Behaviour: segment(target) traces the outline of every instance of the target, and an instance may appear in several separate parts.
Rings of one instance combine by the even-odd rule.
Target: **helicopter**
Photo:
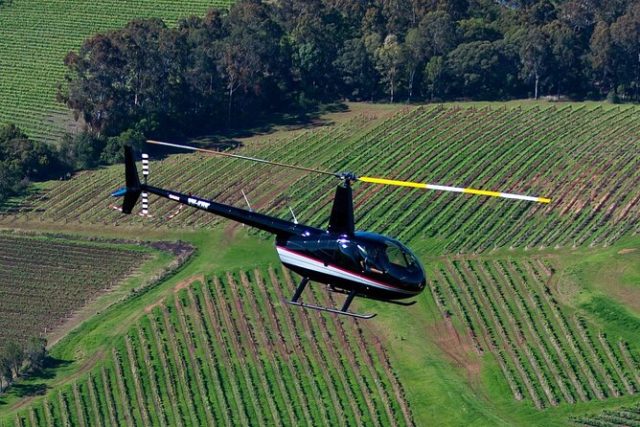
[[[357,231],[355,227],[352,188],[352,182],[360,182],[497,197],[543,203],[550,203],[551,199],[525,195],[372,177],[359,176],[352,172],[336,173],[225,152],[159,141],[148,140],[147,143],[223,156],[332,176],[341,180],[337,185],[327,229],[297,223],[297,219],[290,221],[196,196],[148,185],[149,165],[148,154],[143,154],[143,167],[144,183],[140,181],[131,147],[124,147],[126,186],[111,194],[116,197],[124,197],[121,211],[125,214],[130,214],[142,194],[142,213],[148,213],[148,197],[149,193],[248,225],[275,235],[275,247],[281,262],[287,268],[301,276],[292,298],[284,302],[295,306],[368,320],[377,314],[361,314],[348,310],[355,297],[362,297],[405,306],[414,304],[415,300],[410,302],[402,301],[420,294],[426,288],[426,273],[418,258],[406,245],[390,237],[367,231]],[[309,281],[327,285],[329,291],[347,295],[340,309],[305,303],[300,299]]]

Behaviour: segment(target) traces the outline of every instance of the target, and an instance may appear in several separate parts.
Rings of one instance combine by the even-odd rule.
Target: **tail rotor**
[[[149,199],[148,201],[149,194],[145,191],[141,192],[142,200],[142,209],[140,215],[144,217],[150,217],[149,210]],[[144,184],[147,185],[148,177],[150,172],[149,165],[149,155],[145,153],[142,156],[142,164]]]

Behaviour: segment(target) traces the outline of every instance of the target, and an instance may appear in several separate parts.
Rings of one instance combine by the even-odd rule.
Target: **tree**
[[[62,157],[64,157],[73,169],[85,169],[94,167],[98,165],[101,155],[106,143],[105,138],[89,131],[83,131],[76,135],[66,134],[61,141],[59,149]]]
[[[458,21],[457,24],[458,30],[460,34],[461,42],[486,41],[495,41],[501,39],[503,36],[494,22],[489,22],[484,19],[476,17]]]
[[[498,99],[508,96],[515,96],[519,95],[518,66],[518,58],[516,45],[500,40],[495,42],[481,42],[463,43],[447,55],[447,60],[445,64],[447,75],[450,79],[450,89],[452,94],[477,99]]]
[[[430,93],[430,99],[433,101],[436,95],[440,95],[441,91],[440,89],[441,85],[442,78],[444,74],[445,68],[445,64],[443,56],[433,56],[426,65],[424,70],[425,78],[427,83],[427,87]]]
[[[596,86],[600,88],[600,93],[607,93],[616,90],[615,77],[615,49],[611,37],[609,25],[603,21],[599,21],[595,28],[590,41],[590,56],[591,64],[598,77],[595,82]]]
[[[207,131],[218,123],[211,118],[224,117],[225,111],[225,84],[218,68],[218,64],[221,58],[221,42],[226,37],[225,28],[220,10],[211,9],[204,18],[192,17],[181,21],[178,25],[179,43],[186,51],[185,58],[183,96],[176,96],[177,119],[183,123],[188,121],[196,132],[201,129]]]
[[[100,155],[100,162],[104,164],[116,164],[124,161],[123,147],[127,146],[132,147],[135,149],[141,149],[146,141],[145,135],[138,130],[132,129],[128,129],[116,137],[109,137],[106,141],[105,146]]]
[[[418,70],[422,69],[429,60],[434,56],[442,56],[449,52],[455,46],[456,40],[456,28],[448,13],[443,11],[429,12],[424,16],[417,27],[410,29],[407,33],[404,45],[406,57],[405,62],[408,73],[408,94],[409,100],[412,98],[415,78]]]
[[[6,364],[9,368],[10,372],[10,380],[14,378],[19,376],[21,367],[23,366],[25,355],[24,350],[19,344],[14,341],[9,341],[5,343],[4,350],[4,359]]]
[[[437,10],[447,13],[450,16],[456,21],[462,19],[466,18],[468,15],[469,3],[474,3],[476,0],[474,2],[470,2],[467,0],[437,0]]]
[[[410,102],[413,95],[413,90],[415,78],[419,67],[427,60],[427,56],[426,52],[428,47],[425,35],[419,28],[411,28],[407,33],[404,45],[406,57],[406,66],[408,74],[408,101]]]
[[[535,27],[530,27],[523,35],[520,41],[520,46],[519,53],[522,66],[521,73],[525,80],[534,82],[534,99],[538,99],[540,78],[546,70],[548,66],[548,55],[549,47],[545,36],[539,28]]]
[[[125,111],[123,96],[125,89],[125,81],[123,77],[124,62],[119,48],[110,35],[99,34],[84,42],[79,52],[69,52],[64,59],[65,65],[68,69],[66,76],[67,88],[60,88],[58,98],[74,111],[77,119],[80,114],[88,126],[98,133],[104,131],[109,125],[111,121],[117,120],[120,111]]]
[[[58,155],[53,148],[45,143],[32,141],[16,125],[11,124],[0,127],[0,202],[12,195],[18,194],[26,188],[30,180],[49,178],[64,169]]]
[[[357,38],[346,41],[334,63],[335,66],[344,84],[343,93],[358,100],[372,100],[375,94],[379,77],[373,62],[373,55],[371,55],[363,38]]]
[[[555,5],[549,0],[538,0],[526,8],[525,13],[526,14],[525,19],[530,26],[541,26],[553,21],[556,19],[557,9]]]
[[[596,4],[597,0],[570,0],[559,5],[559,17],[575,31],[583,31],[593,26],[597,10]]]
[[[32,337],[25,343],[24,356],[29,366],[29,370],[33,372],[38,372],[42,370],[47,354],[46,346],[47,342],[45,338]]]
[[[404,34],[411,25],[415,25],[416,14],[414,13],[415,9],[412,6],[412,2],[404,0],[379,0],[382,7],[381,9],[382,15],[386,24],[385,29],[388,34]]]
[[[36,179],[48,177],[47,168],[58,168],[58,160],[53,149],[44,143],[31,141],[23,131],[13,124],[4,126],[0,127],[0,161],[13,162],[17,165],[20,172],[21,178]]]
[[[12,379],[12,372],[10,364],[4,347],[0,347],[0,392],[2,392],[10,383]]]
[[[336,82],[339,78],[333,65],[337,57],[338,49],[335,48],[341,44],[341,28],[335,15],[325,8],[319,0],[305,2],[293,1],[291,14],[282,25],[290,27],[287,38],[291,54],[291,71],[300,92],[307,98],[322,100],[332,99],[336,93]]]
[[[383,44],[376,51],[375,55],[376,63],[376,67],[380,73],[382,78],[382,83],[385,85],[387,92],[390,96],[390,102],[394,102],[394,99],[405,57],[402,49],[395,35],[388,35],[385,39]]]
[[[43,338],[31,337],[23,344],[11,340],[7,340],[0,349],[0,393],[16,378],[19,377],[24,368],[25,373],[34,373],[39,371],[44,367],[44,363],[47,356],[46,345],[46,340]]]
[[[282,36],[281,29],[273,20],[269,11],[270,6],[257,0],[246,0],[238,3],[232,7],[225,22],[228,35],[221,44],[221,59],[218,66],[225,82],[228,100],[227,117],[227,124],[231,123],[232,113],[236,95],[239,90],[245,97],[245,101],[252,100],[253,108],[249,110],[245,109],[245,113],[253,113],[262,100],[269,99],[274,106],[278,106],[280,93],[274,90],[281,81],[285,80],[281,69],[282,61],[279,42]]]
[[[91,131],[108,136],[115,135],[135,125],[139,120],[151,118],[168,128],[175,117],[177,98],[182,99],[184,88],[182,83],[185,65],[185,48],[181,46],[177,30],[169,29],[160,19],[133,20],[122,29],[94,36],[85,42],[78,53],[70,52],[65,59],[65,64],[68,68],[66,89],[60,88],[59,99],[72,108],[77,116],[82,115]]]
[[[586,79],[582,78],[584,70],[580,59],[584,54],[584,48],[576,35],[568,25],[559,20],[556,20],[541,28],[546,37],[550,47],[549,70],[549,78],[551,82],[551,86],[555,87],[558,94],[568,91],[575,93],[582,92]]]
[[[636,101],[640,99],[640,5],[634,3],[626,13],[617,19],[610,27],[611,42],[615,45],[615,51],[618,56],[615,67],[619,82],[625,83],[628,87],[633,87]]]

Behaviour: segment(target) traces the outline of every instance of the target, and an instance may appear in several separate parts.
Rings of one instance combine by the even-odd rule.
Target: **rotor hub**
[[[356,174],[352,172],[342,172],[338,174],[338,177],[342,180],[346,182],[354,182],[358,180],[358,178]]]

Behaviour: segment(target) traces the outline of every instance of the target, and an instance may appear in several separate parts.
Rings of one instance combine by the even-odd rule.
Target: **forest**
[[[29,180],[60,175],[65,171],[82,169],[120,161],[122,144],[141,144],[147,137],[171,139],[200,135],[228,128],[243,128],[274,113],[302,114],[322,104],[342,101],[399,102],[432,102],[470,100],[502,100],[545,97],[551,101],[594,99],[612,102],[637,102],[640,96],[640,3],[631,1],[570,0],[566,1],[534,0],[497,1],[491,0],[280,0],[273,2],[241,0],[228,9],[212,9],[204,16],[188,16],[171,27],[159,19],[133,20],[120,29],[93,35],[63,59],[68,71],[58,90],[58,100],[67,105],[84,125],[84,132],[67,135],[54,150],[30,142],[13,127],[0,140],[24,141],[10,149],[0,149],[1,173],[0,200],[23,190]],[[16,146],[34,155],[15,155]],[[35,169],[33,159],[41,163]]]
[[[454,100],[499,100],[548,96],[554,99],[608,99],[613,102],[637,100],[640,74],[640,4],[630,1],[600,2],[593,0],[554,2],[547,0],[502,1],[484,0],[373,0],[356,2],[341,0],[282,0],[275,2],[241,0],[227,11],[212,10],[204,17],[187,17],[171,29],[158,19],[131,21],[125,28],[91,37],[79,50],[66,55],[67,82],[61,86],[59,96],[95,133],[114,136],[130,128],[163,137],[191,135],[226,126],[237,126],[265,113],[308,107],[317,103],[344,100],[407,102]]]

